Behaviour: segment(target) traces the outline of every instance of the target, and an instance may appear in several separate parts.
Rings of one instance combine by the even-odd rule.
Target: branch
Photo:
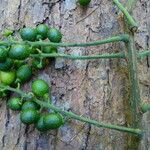
[[[69,112],[55,106],[46,102],[36,99],[34,99],[35,102],[43,107],[51,109],[55,111],[63,114],[69,117],[70,118],[75,119],[79,121],[84,122],[97,126],[99,128],[103,127],[104,128],[113,129],[115,130],[129,133],[140,136],[142,135],[142,131],[139,129],[130,128],[116,125],[109,124],[101,122],[96,121],[88,118],[82,117],[72,112]],[[0,87],[6,90],[12,91],[17,93],[21,96],[25,97],[26,98],[31,98],[31,95],[25,93],[19,89],[17,89],[7,86],[1,84]]]

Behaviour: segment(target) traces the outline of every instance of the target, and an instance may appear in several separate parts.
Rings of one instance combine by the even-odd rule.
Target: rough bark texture
[[[58,59],[45,69],[39,72],[32,78],[42,78],[49,82],[52,86],[52,100],[54,104],[63,108],[74,112],[97,120],[126,126],[130,115],[126,113],[127,106],[125,104],[129,97],[128,92],[129,88],[128,79],[128,69],[125,60],[121,59],[96,60],[86,61],[75,61],[60,59]],[[104,38],[119,34],[123,30],[118,21],[118,8],[112,4],[112,0],[92,0],[88,8],[83,8],[76,4],[76,0],[12,0],[0,0],[0,32],[6,28],[8,28],[17,31],[24,26],[35,26],[40,23],[46,23],[50,26],[54,26],[60,29],[64,36],[63,39],[64,42],[86,42]],[[28,127],[20,123],[19,114],[12,112],[6,108],[6,101],[2,101],[0,104],[0,150],[71,150],[123,150],[128,149],[128,135],[117,131],[99,128],[72,120],[58,130],[44,134],[40,133],[34,129],[34,126]],[[150,0],[139,0],[133,12],[134,16],[139,23],[139,30],[135,36],[136,46],[139,51],[149,48],[150,42]],[[143,103],[150,103],[150,56],[139,60],[139,76],[141,96]],[[78,48],[60,48],[59,51],[74,54],[101,54],[107,52],[115,52],[124,50],[124,44],[120,43],[116,43],[96,47]],[[148,150],[150,146],[150,113],[145,113],[142,121],[145,132],[138,150]],[[24,85],[24,90],[29,90],[31,82]],[[124,0],[123,3],[127,2]]]

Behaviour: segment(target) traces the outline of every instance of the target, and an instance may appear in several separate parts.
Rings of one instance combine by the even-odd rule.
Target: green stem
[[[135,31],[133,32],[137,31],[138,27],[137,23],[135,21],[132,16],[131,16],[127,10],[119,1],[120,0],[113,0],[114,2],[126,17],[127,19],[128,25],[129,23],[130,30]]]
[[[143,57],[147,55],[150,55],[150,50],[147,50],[143,51],[139,53],[139,57]]]
[[[142,105],[141,108],[144,113],[148,111],[150,111],[150,105]]]
[[[82,117],[72,112],[69,112],[55,106],[49,103],[36,99],[34,99],[34,101],[43,107],[51,109],[55,111],[63,114],[69,117],[70,118],[75,119],[79,121],[88,123],[96,126],[100,128],[101,127],[107,128],[109,129],[113,129],[119,131],[125,132],[133,134],[140,136],[142,135],[142,131],[139,129],[129,128],[116,125],[109,124],[101,122],[96,121],[88,118]],[[6,89],[17,93],[27,98],[31,98],[31,96],[18,89],[12,88],[8,86],[0,85],[1,88],[5,88]]]
[[[0,41],[0,45],[5,45],[20,44],[28,44],[32,46],[49,46],[64,47],[80,47],[95,46],[104,44],[109,43],[118,42],[120,41],[127,42],[129,38],[129,36],[125,34],[121,35],[112,37],[102,40],[94,41],[95,42],[79,43],[59,43],[47,42],[43,41],[45,42],[39,41],[32,42],[28,41]]]
[[[72,60],[77,59],[82,60],[93,59],[97,59],[104,58],[102,59],[113,58],[125,58],[125,54],[121,53],[119,53],[105,54],[97,55],[83,56],[73,55],[69,55],[62,53],[51,53],[47,54],[45,53],[42,53],[38,54],[32,54],[29,56],[33,57],[38,58],[42,56],[43,57],[51,57],[49,58],[53,57],[57,58],[61,58],[74,59]],[[144,51],[139,53],[138,55],[139,59],[141,57],[147,56],[145,55],[150,55],[150,50],[146,50]]]
[[[51,104],[47,104],[46,102],[42,102],[42,101],[36,99],[35,102],[44,107],[49,108],[55,111],[63,114],[69,117],[80,121],[83,122],[89,123],[98,127],[102,127],[116,130],[130,133],[135,134],[141,135],[142,133],[140,129],[136,129],[124,127],[116,125],[108,124],[101,122],[96,121],[88,118],[82,117],[78,115],[74,114],[76,113],[66,111],[55,106]]]
[[[33,54],[29,56],[33,57],[37,57],[37,58],[41,56],[44,57],[51,57],[60,58],[75,59],[85,60],[89,59],[93,59],[108,58],[124,58],[125,56],[123,53],[109,54],[95,55],[91,56],[93,55],[88,56],[84,56],[70,55],[60,53],[56,53],[48,54],[43,53],[39,54]]]
[[[139,111],[141,101],[140,96],[140,92],[138,83],[138,79],[137,74],[138,74],[137,69],[137,53],[135,49],[134,41],[132,35],[130,38],[130,42],[127,43],[128,54],[127,55],[128,60],[129,64],[130,76],[131,94],[131,99],[129,100],[131,100],[130,104],[131,102],[132,114],[132,123],[133,127],[139,127],[140,125],[140,124],[139,120],[141,119],[141,115]]]

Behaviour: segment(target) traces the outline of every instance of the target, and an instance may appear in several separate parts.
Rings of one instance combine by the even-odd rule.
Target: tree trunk
[[[34,75],[33,79],[37,79],[40,78],[46,80],[52,87],[52,103],[66,110],[70,110],[78,114],[100,121],[126,126],[128,126],[128,120],[129,118],[127,102],[129,99],[129,92],[130,88],[129,81],[129,70],[127,66],[127,61],[123,59],[114,59],[86,60],[73,60],[57,59],[56,61],[51,63],[48,67]],[[76,0],[19,0],[0,0],[0,16],[1,20],[0,25],[0,30],[2,31],[6,28],[15,30],[17,35],[20,28],[27,26],[35,27],[38,23],[45,23],[52,27],[56,27],[60,29],[63,34],[63,42],[87,42],[105,38],[120,34],[123,30],[123,28],[119,22],[118,13],[118,8],[109,0],[93,0],[87,8],[83,8],[76,3]],[[36,130],[33,125],[29,127],[22,124],[19,119],[19,114],[8,110],[6,106],[6,101],[1,101],[0,106],[0,150],[71,150],[124,150],[129,149],[129,134],[103,128],[99,128],[73,120],[68,122],[58,130],[51,131],[47,133],[41,133]],[[139,24],[139,30],[135,35],[136,47],[138,51],[141,51],[148,48],[150,43],[150,1],[146,0],[137,1],[136,7],[134,8],[133,15]],[[138,67],[141,99],[143,103],[150,103],[150,57],[147,56],[139,60]],[[59,53],[64,52],[70,54],[78,54],[87,55],[107,53],[111,53],[125,50],[125,47],[123,43],[113,43],[100,46],[81,48],[59,48]],[[142,125],[145,132],[139,146],[139,150],[148,150],[150,146],[150,113],[148,112],[143,115]],[[24,90],[30,90],[31,82],[24,84]],[[125,5],[125,0],[122,1]]]

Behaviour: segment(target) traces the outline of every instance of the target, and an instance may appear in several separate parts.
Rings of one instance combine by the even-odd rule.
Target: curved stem
[[[0,41],[0,45],[5,45],[20,44],[28,44],[32,46],[49,46],[64,47],[80,47],[95,46],[104,44],[108,43],[119,42],[119,41],[128,42],[129,38],[130,37],[126,34],[122,34],[124,35],[114,36],[103,40],[93,41],[95,42],[79,43],[55,43],[51,42],[39,41],[32,42],[28,41]]]
[[[101,122],[96,121],[88,118],[82,117],[72,112],[69,112],[55,106],[49,103],[36,99],[34,99],[34,101],[43,107],[51,109],[55,111],[63,114],[69,117],[70,118],[75,119],[79,121],[88,123],[96,126],[100,128],[101,127],[112,129],[120,131],[129,133],[134,134],[140,136],[142,135],[142,131],[139,129],[130,128],[116,125],[109,124]],[[0,85],[1,88],[5,88],[6,89],[17,93],[27,98],[31,98],[31,96],[18,89],[13,88],[8,86]]]
[[[129,23],[130,28],[132,31],[136,31],[138,27],[137,23],[135,21],[132,16],[131,16],[127,10],[119,1],[120,0],[113,0],[114,2],[122,12],[124,14],[127,19],[128,25]]]

